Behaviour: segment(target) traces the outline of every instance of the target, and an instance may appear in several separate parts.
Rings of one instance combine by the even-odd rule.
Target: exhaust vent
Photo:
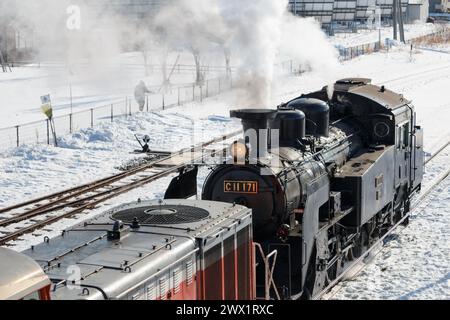
[[[164,225],[171,224],[178,224],[195,222],[200,221],[208,217],[210,213],[206,210],[201,208],[191,206],[179,205],[155,205],[153,206],[146,206],[124,209],[112,214],[112,219],[122,221],[125,223],[130,223],[137,222],[142,225],[155,225],[160,224]]]

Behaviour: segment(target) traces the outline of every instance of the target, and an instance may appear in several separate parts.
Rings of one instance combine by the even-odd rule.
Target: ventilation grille
[[[205,219],[209,216],[209,212],[204,209],[190,206],[178,205],[157,205],[153,206],[150,206],[126,209],[115,213],[111,216],[115,220],[120,220],[126,223],[132,223],[134,218],[136,218],[140,224],[177,224],[195,222]]]

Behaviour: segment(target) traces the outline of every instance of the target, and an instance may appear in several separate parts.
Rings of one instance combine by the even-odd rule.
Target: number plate
[[[258,181],[229,181],[225,180],[224,183],[224,192],[227,193],[234,193],[253,194],[257,194],[258,192]]]

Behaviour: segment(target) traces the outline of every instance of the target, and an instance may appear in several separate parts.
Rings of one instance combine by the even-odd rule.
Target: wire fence
[[[89,108],[84,110],[64,115],[53,117],[57,136],[60,136],[72,133],[80,129],[92,127],[101,122],[111,122],[120,117],[128,117],[140,111],[158,111],[180,106],[186,103],[197,101],[201,101],[206,98],[222,93],[231,89],[233,85],[231,76],[205,80],[202,85],[192,84],[169,88],[164,92],[147,94],[146,101],[143,110],[140,110],[138,105],[132,97],[126,97],[116,102],[101,106]],[[23,144],[55,144],[52,134],[49,120],[41,120],[28,123],[0,129],[0,149],[5,149],[19,146]]]
[[[394,44],[393,40],[389,39],[385,39],[384,41],[375,41],[373,42],[349,47],[337,46],[339,61],[345,61],[350,60],[360,56],[369,54],[383,50],[390,50]],[[444,26],[440,30],[427,34],[414,37],[406,40],[406,43],[415,45],[425,43],[442,43],[450,40],[450,29],[448,26]],[[293,60],[287,60],[275,65],[288,73],[298,75],[310,71],[309,67]]]
[[[163,110],[195,101],[201,101],[205,98],[216,95],[233,88],[232,76],[230,72],[229,76],[206,80],[202,85],[191,84],[168,88],[166,92],[148,94],[143,111],[154,111]],[[104,121],[112,121],[119,117],[127,117],[139,111],[139,107],[131,97],[126,97],[122,100],[102,106],[95,107],[65,115],[54,117],[56,131],[58,136],[69,134],[80,129],[94,126],[98,123]],[[42,120],[5,128],[0,128],[0,149],[17,147],[24,143],[54,144],[49,121]],[[352,59],[359,56],[379,51],[383,49],[389,50],[393,43],[387,39],[384,43],[379,41],[351,47],[339,47],[339,57],[342,61]],[[407,43],[421,43],[435,39],[443,40],[450,40],[450,32],[448,26],[439,31],[407,40]],[[276,65],[292,74],[301,74],[308,71],[308,67],[289,59]],[[179,64],[175,71],[192,71],[192,66]],[[207,71],[215,71],[213,66]]]
[[[120,63],[119,67],[135,68],[142,69],[149,75],[156,73],[161,73],[165,69],[166,73],[172,72],[174,74],[194,74],[198,71],[204,75],[215,73],[216,74],[236,72],[236,67],[232,66],[228,66],[202,65],[198,67],[192,64],[183,64],[179,63],[174,65],[168,65],[165,67],[159,64],[130,63]],[[12,68],[16,67],[29,68],[37,68],[58,69],[64,69],[68,66],[59,62],[45,61],[20,60],[16,61],[11,61],[6,64]],[[85,63],[78,63],[75,65],[79,68],[89,68],[91,64]]]
[[[350,60],[359,56],[369,54],[383,50],[383,49],[390,50],[393,45],[393,41],[389,39],[385,39],[384,41],[377,41],[365,44],[349,47],[338,47],[339,53],[339,58],[341,61]],[[440,30],[429,34],[418,36],[406,40],[406,44],[413,44],[419,42],[436,39],[449,39],[450,35],[450,29],[447,27],[445,27]]]

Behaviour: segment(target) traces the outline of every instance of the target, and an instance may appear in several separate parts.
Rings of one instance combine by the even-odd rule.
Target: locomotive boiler
[[[328,97],[329,88],[303,95],[279,106],[276,110],[260,109],[234,110],[230,116],[242,119],[244,138],[232,144],[231,157],[222,164],[215,166],[205,181],[202,195],[203,199],[241,204],[253,209],[254,240],[260,244],[263,251],[256,264],[261,266],[265,256],[276,250],[278,255],[274,270],[274,283],[268,288],[263,267],[256,270],[257,294],[262,297],[265,291],[270,290],[270,297],[292,299],[314,297],[342,273],[350,261],[363,254],[365,250],[409,211],[410,198],[420,188],[423,172],[422,131],[417,124],[413,105],[401,95],[371,84],[369,79],[350,78],[337,81],[334,86],[332,97]]]

